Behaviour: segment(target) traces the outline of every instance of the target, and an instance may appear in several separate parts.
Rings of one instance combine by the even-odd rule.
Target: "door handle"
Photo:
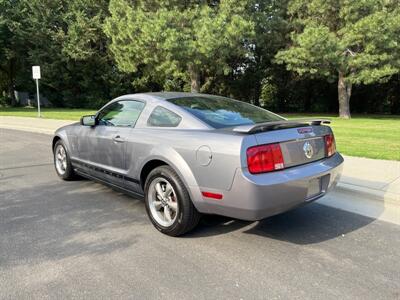
[[[113,137],[113,141],[117,143],[123,143],[125,140],[123,138],[122,139],[120,135],[117,135]]]

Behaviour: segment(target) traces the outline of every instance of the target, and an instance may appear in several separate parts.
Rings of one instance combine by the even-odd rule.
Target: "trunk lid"
[[[325,158],[326,153],[324,136],[328,135],[332,133],[330,127],[321,124],[329,121],[326,120],[309,120],[311,121],[291,122],[293,121],[280,122],[270,125],[268,123],[261,125],[252,125],[244,130],[243,126],[234,127],[233,131],[244,133],[249,135],[255,137],[255,142],[254,146],[268,144],[279,143],[284,160],[284,167],[286,168],[313,162]]]
[[[307,163],[319,160],[325,157],[325,146],[324,137],[313,137],[311,138],[303,138],[296,140],[289,141],[280,143],[282,154],[284,158],[284,162],[285,167],[290,167]]]

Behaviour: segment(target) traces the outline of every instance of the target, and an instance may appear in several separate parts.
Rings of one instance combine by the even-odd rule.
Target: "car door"
[[[108,182],[121,186],[123,185],[123,177],[126,173],[125,154],[126,145],[125,142],[145,105],[143,101],[129,100],[120,100],[111,103],[96,114],[96,126],[83,128],[80,135],[79,150],[79,155],[86,163],[89,166],[88,171],[94,176],[102,179]]]

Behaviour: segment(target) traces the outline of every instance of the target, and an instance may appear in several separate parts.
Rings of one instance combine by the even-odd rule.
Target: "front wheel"
[[[73,168],[71,164],[70,158],[66,148],[62,140],[58,140],[55,145],[54,148],[54,163],[56,171],[58,176],[64,180],[71,180],[75,178],[75,174]]]
[[[151,171],[146,180],[145,187],[145,203],[147,212],[150,219],[154,226],[161,232],[171,236],[179,236],[193,229],[198,223],[200,219],[200,214],[193,205],[188,192],[182,181],[173,169],[168,166],[162,166]]]

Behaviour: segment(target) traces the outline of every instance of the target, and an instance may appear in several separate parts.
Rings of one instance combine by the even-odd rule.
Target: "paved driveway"
[[[178,299],[297,299],[400,299],[400,226],[328,207],[317,203],[259,222],[246,222],[217,217],[206,217],[194,232],[181,238],[171,238],[158,233],[148,221],[143,203],[104,186],[86,180],[65,182],[58,179],[52,165],[50,145],[51,136],[0,129],[0,298],[26,299],[31,298],[126,298],[147,299],[151,298]]]

